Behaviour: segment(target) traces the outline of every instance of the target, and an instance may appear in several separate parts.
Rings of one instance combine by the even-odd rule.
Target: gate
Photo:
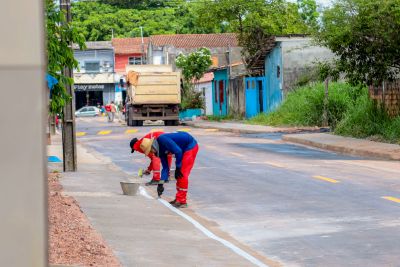
[[[227,81],[225,80],[214,80],[213,87],[213,115],[216,116],[226,116],[227,114],[227,91],[226,89],[227,85]]]

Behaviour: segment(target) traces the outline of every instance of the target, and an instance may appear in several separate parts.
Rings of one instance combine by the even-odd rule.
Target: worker
[[[150,163],[146,170],[145,170],[143,174],[146,175],[150,175],[152,171],[153,172],[153,176],[151,180],[144,185],[150,186],[148,185],[158,185],[160,181],[160,159],[152,153],[147,154],[150,160]],[[140,148],[143,138],[158,138],[161,134],[165,134],[161,131],[156,131],[146,134],[142,139],[138,140],[137,138],[133,138],[130,142],[131,153],[134,153],[134,151],[137,151],[144,154],[143,150]],[[170,166],[171,164],[172,158],[172,154],[168,156],[168,162]]]
[[[166,133],[161,135],[156,138],[143,138],[140,148],[143,150],[146,155],[152,153],[160,158],[162,166],[161,180],[157,188],[158,195],[161,196],[164,190],[163,181],[167,181],[169,174],[169,168],[167,155],[170,153],[175,155],[175,160],[176,168],[175,170],[176,186],[177,193],[175,199],[169,203],[178,208],[183,208],[187,206],[188,179],[196,158],[199,148],[196,140],[189,134],[185,132],[178,132],[176,133]]]

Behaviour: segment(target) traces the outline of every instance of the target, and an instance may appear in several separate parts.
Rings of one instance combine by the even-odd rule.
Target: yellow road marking
[[[387,196],[385,196],[381,198],[398,203],[400,203],[400,199],[398,198]]]
[[[138,129],[129,129],[125,131],[125,134],[137,133],[138,131]]]
[[[151,132],[164,132],[164,129],[160,128],[154,128],[156,129],[151,129],[150,133]]]
[[[183,129],[179,129],[176,131],[183,132],[189,132],[192,130],[189,128],[181,128]]]
[[[234,152],[230,152],[230,154],[238,157],[244,157],[244,155],[239,153]]]
[[[107,135],[111,133],[113,131],[109,130],[102,130],[104,131],[100,131],[96,134],[101,135]]]
[[[284,166],[280,164],[272,162],[268,162],[268,161],[263,163],[276,167],[280,168],[284,168]]]
[[[76,132],[76,136],[78,137],[87,135],[86,134],[86,132]]]
[[[340,183],[340,181],[330,178],[329,178],[322,176],[313,176],[313,178],[329,182],[334,183]]]
[[[218,129],[205,129],[206,132],[217,132],[220,130]]]

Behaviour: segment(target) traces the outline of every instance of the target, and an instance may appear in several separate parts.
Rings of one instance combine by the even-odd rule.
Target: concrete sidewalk
[[[193,121],[185,121],[184,123],[185,125],[197,128],[214,129],[231,132],[248,134],[249,133],[295,133],[307,131],[310,132],[320,132],[322,128],[316,127],[276,127],[257,125],[248,124],[237,122],[221,122],[198,120]]]
[[[235,252],[228,246],[207,236],[201,226],[195,225],[184,218],[188,214],[195,214],[188,209],[183,214],[171,207],[168,203],[160,201],[148,194],[142,189],[138,196],[126,196],[121,194],[120,181],[131,179],[109,160],[102,155],[78,145],[79,172],[73,173],[63,173],[61,181],[65,194],[75,198],[93,226],[102,236],[114,252],[117,257],[124,266],[250,266],[276,266],[275,264],[267,265],[265,259],[261,259],[264,263],[260,261],[256,253],[250,251],[246,259],[246,251],[232,245],[239,251]],[[48,155],[60,156],[61,148],[60,144],[53,141],[53,145],[48,146]],[[63,167],[58,163],[49,166],[53,169]],[[155,187],[151,187],[148,191],[155,191]]]
[[[285,135],[281,138],[286,141],[306,145],[337,152],[347,154],[371,158],[375,158],[389,160],[400,160],[400,145],[391,144],[369,141],[368,140],[345,137],[335,135],[326,133],[313,133],[311,134],[295,134]]]

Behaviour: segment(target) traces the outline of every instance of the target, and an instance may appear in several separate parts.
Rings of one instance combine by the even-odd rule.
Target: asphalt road
[[[284,266],[400,266],[400,203],[396,202],[400,196],[400,162],[378,161],[340,155],[289,144],[282,141],[279,134],[251,135],[242,135],[211,130],[155,125],[133,128],[122,126],[118,123],[107,123],[105,118],[84,119],[77,121],[78,141],[94,149],[108,157],[117,165],[133,176],[139,168],[147,167],[148,161],[142,154],[130,153],[129,142],[132,137],[140,137],[153,129],[163,129],[168,132],[182,129],[191,133],[198,140],[200,148],[196,163],[189,181],[189,200],[190,209],[203,218],[216,224],[220,229],[241,243],[250,247],[262,255],[280,262]],[[173,199],[175,191],[174,183],[169,183],[165,195],[165,199]],[[151,186],[148,190],[156,190]]]

